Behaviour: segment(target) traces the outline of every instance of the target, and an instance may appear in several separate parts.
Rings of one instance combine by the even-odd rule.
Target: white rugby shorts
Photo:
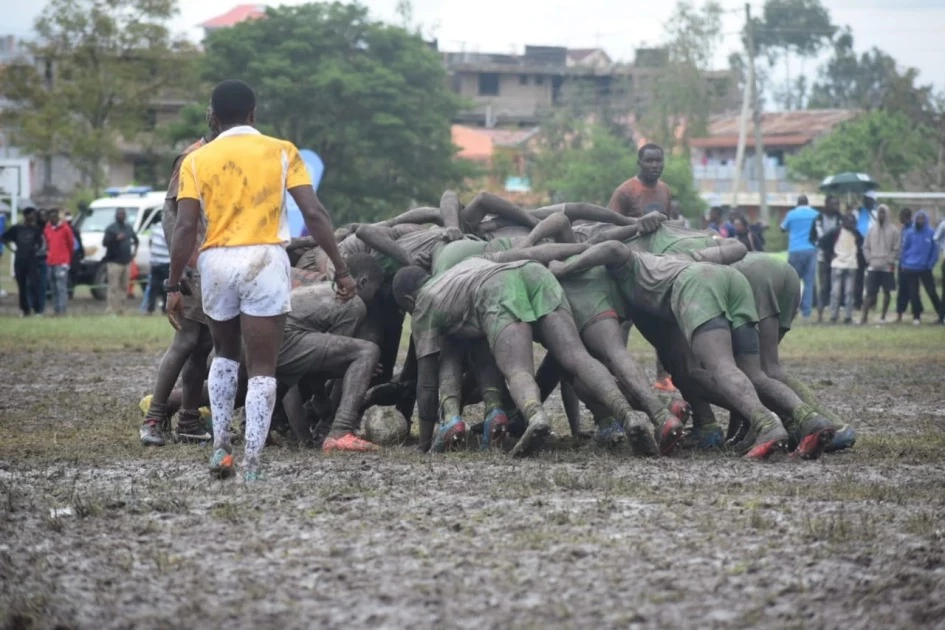
[[[283,245],[249,245],[245,246],[210,248],[200,253],[198,263],[201,280],[201,293],[204,314],[216,321],[227,321],[236,317],[241,313],[258,317],[268,317],[281,315],[290,312],[291,272],[290,263]]]

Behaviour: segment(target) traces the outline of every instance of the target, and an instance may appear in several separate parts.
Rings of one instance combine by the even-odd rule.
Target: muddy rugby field
[[[945,627],[945,330],[932,326],[798,327],[782,345],[786,365],[809,382],[817,395],[856,425],[860,438],[854,450],[812,462],[748,463],[720,453],[642,460],[570,442],[559,401],[550,402],[559,436],[545,453],[526,462],[474,451],[430,458],[398,446],[370,456],[332,456],[291,447],[266,448],[266,481],[249,488],[238,481],[212,482],[206,472],[207,449],[188,445],[145,450],[137,443],[138,401],[147,391],[171,330],[160,317],[17,319],[7,299],[0,325],[0,623],[9,628],[315,627],[512,628],[555,627]],[[635,337],[630,346],[651,371],[652,352]],[[103,305],[75,300],[74,312],[93,312]]]

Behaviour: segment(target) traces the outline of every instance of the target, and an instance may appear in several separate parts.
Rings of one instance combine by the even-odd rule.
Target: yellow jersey
[[[207,231],[201,251],[211,248],[256,245],[287,244],[290,239],[285,200],[288,189],[313,183],[297,148],[290,142],[267,136],[248,126],[240,126],[226,130],[211,142],[187,155],[180,168],[178,199],[193,199],[199,202],[206,221]]]

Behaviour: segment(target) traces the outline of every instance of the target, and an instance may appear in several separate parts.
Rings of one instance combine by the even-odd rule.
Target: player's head
[[[22,212],[22,217],[25,224],[30,226],[35,224],[37,217],[36,212],[36,208],[32,207],[25,207]]]
[[[809,202],[808,197],[805,195],[800,195],[797,199],[797,206],[799,207],[803,206],[807,206]]]
[[[842,223],[843,227],[849,230],[855,230],[857,227],[857,219],[855,215],[851,212],[846,212],[842,217]]]
[[[831,215],[835,215],[839,212],[840,208],[840,201],[838,197],[834,195],[828,195],[825,199],[825,210],[827,214]]]
[[[224,130],[228,128],[240,125],[251,125],[255,123],[255,116],[256,100],[254,90],[247,84],[238,80],[227,80],[218,84],[213,90],[211,97],[210,125],[212,129]]]
[[[47,220],[54,225],[58,225],[60,217],[58,208],[51,208],[47,210]]]
[[[392,290],[394,298],[398,305],[405,311],[409,313],[413,312],[417,295],[422,287],[430,278],[430,274],[422,268],[417,266],[408,266],[399,270],[394,276],[392,286]]]
[[[889,209],[885,204],[880,204],[877,209],[877,220],[880,225],[884,225],[887,221]]]
[[[639,148],[638,155],[638,175],[645,183],[652,184],[659,180],[664,168],[664,153],[662,148],[658,145],[652,143],[648,143]]]
[[[384,280],[383,270],[377,260],[369,254],[352,254],[345,259],[349,273],[357,285],[358,296],[367,304],[374,299]]]
[[[912,220],[912,212],[911,208],[906,207],[901,209],[899,214],[899,218],[901,225],[905,226],[909,224]]]
[[[116,209],[115,218],[116,222],[120,224],[124,224],[127,216],[126,211],[122,208]]]

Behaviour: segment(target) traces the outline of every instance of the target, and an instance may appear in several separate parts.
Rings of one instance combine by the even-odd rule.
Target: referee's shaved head
[[[213,90],[211,97],[212,114],[216,117],[222,127],[232,126],[242,124],[252,124],[256,103],[255,93],[251,87],[243,81],[235,80],[227,80],[218,84]]]

